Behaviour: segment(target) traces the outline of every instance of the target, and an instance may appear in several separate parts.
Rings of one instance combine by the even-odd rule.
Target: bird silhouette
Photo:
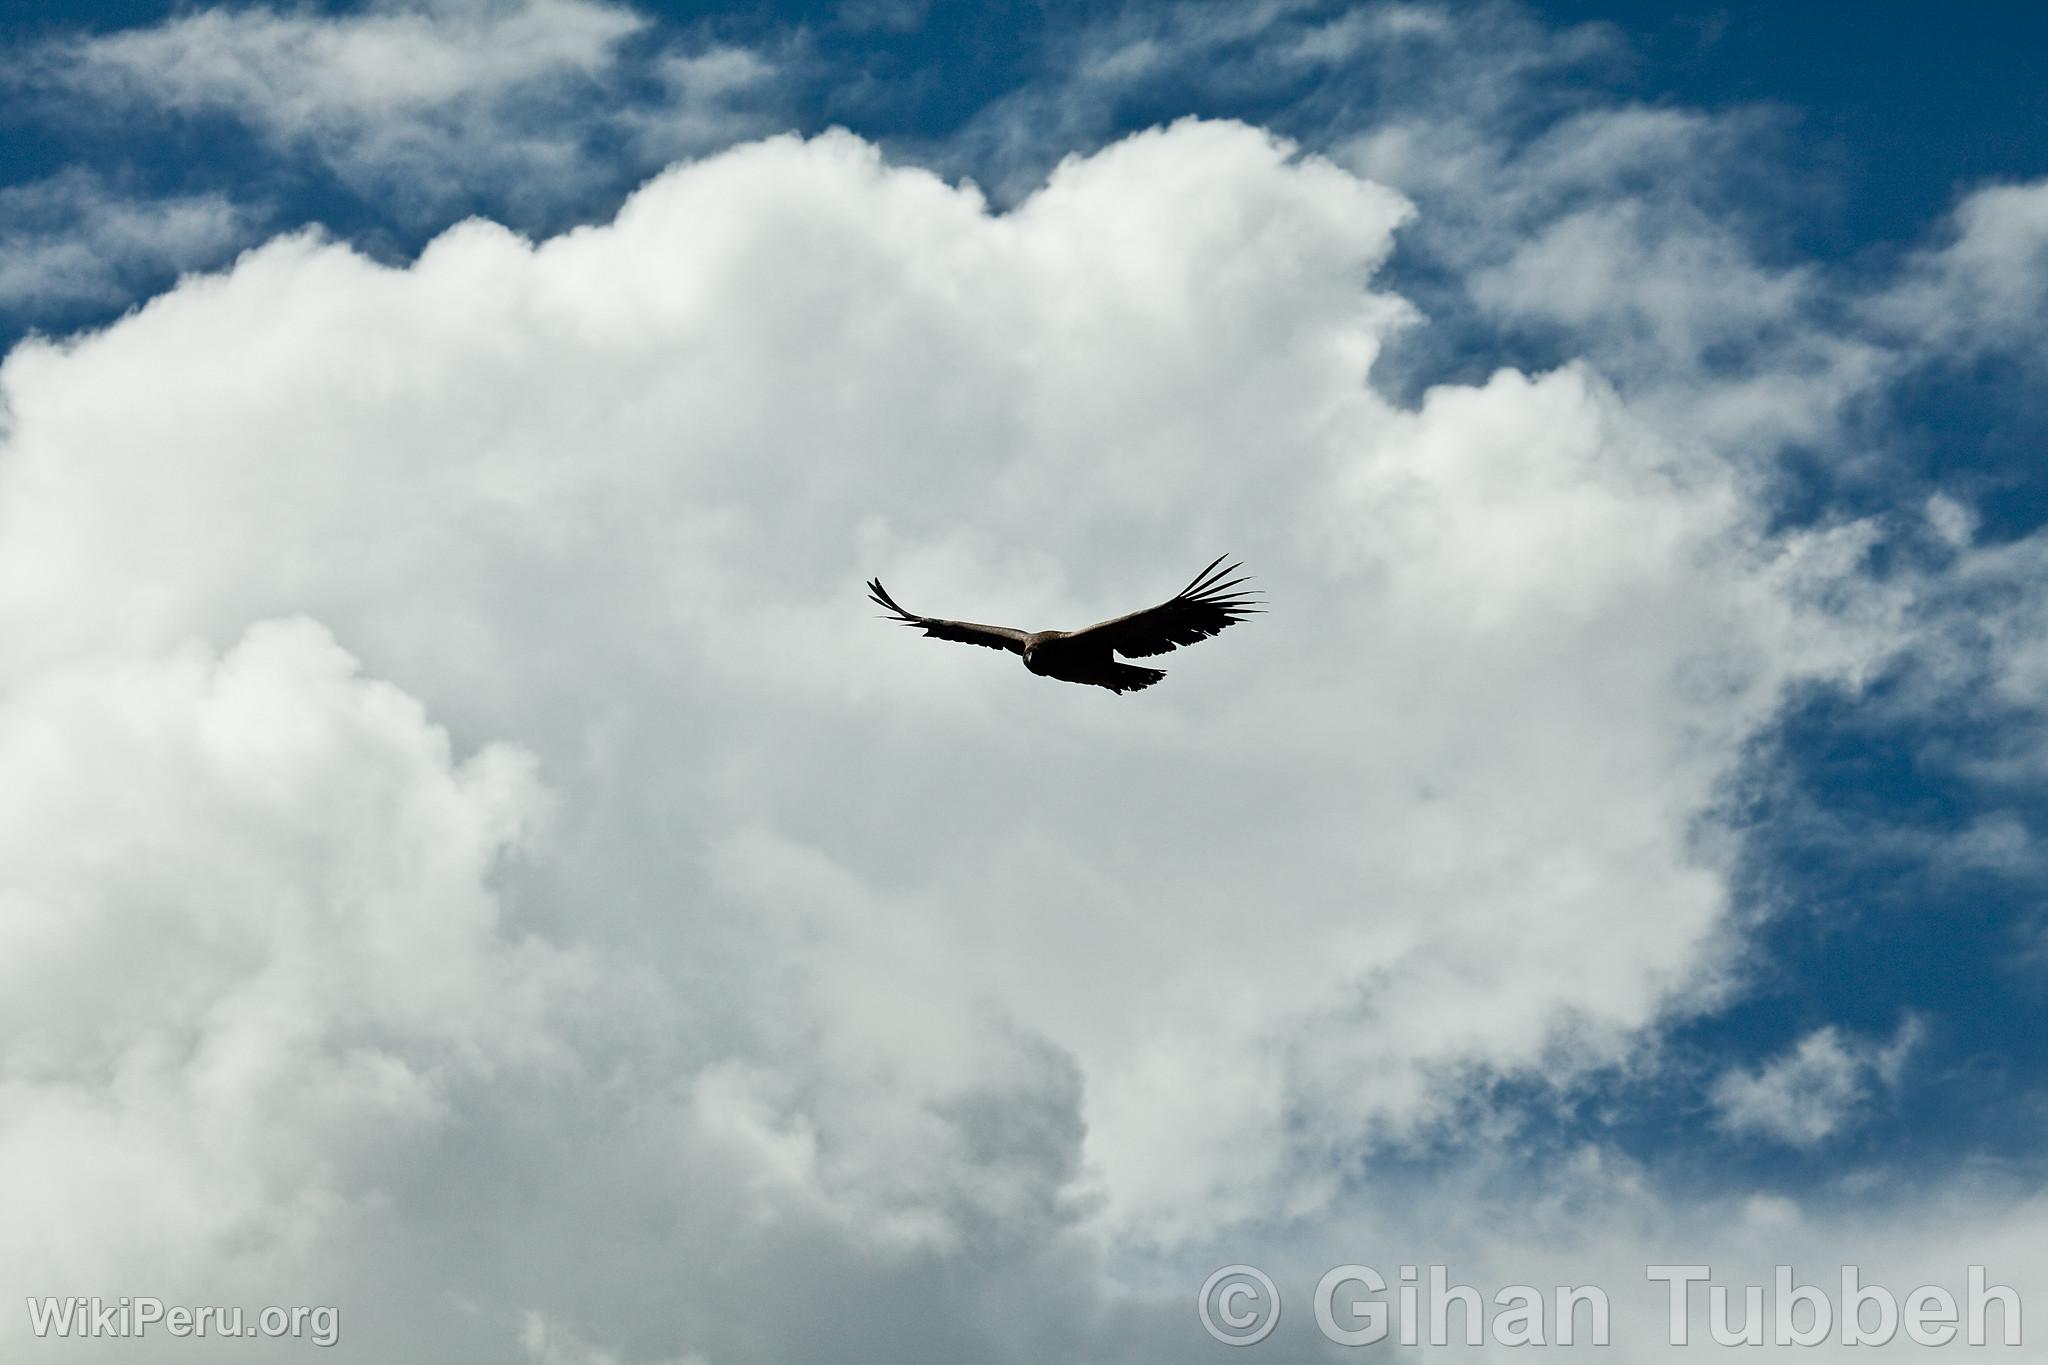
[[[921,629],[926,636],[1020,654],[1030,672],[1062,681],[1102,687],[1119,694],[1148,688],[1166,676],[1164,670],[1123,663],[1115,656],[1152,657],[1208,638],[1264,608],[1251,604],[1260,594],[1240,590],[1250,577],[1229,577],[1242,567],[1241,562],[1222,567],[1226,554],[1213,561],[1169,601],[1073,631],[1024,631],[1019,629],[917,615],[900,607],[877,578],[867,584],[871,599],[888,611],[890,620]]]

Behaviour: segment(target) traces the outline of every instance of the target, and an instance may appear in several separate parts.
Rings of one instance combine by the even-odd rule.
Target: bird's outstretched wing
[[[1010,628],[919,616],[906,611],[894,602],[878,578],[867,583],[871,599],[891,613],[887,619],[922,629],[926,636],[1023,654],[1027,632]]]
[[[1253,605],[1256,594],[1237,590],[1249,577],[1229,578],[1241,567],[1240,563],[1218,569],[1227,556],[1220,556],[1173,599],[1150,608],[1095,624],[1067,636],[1069,640],[1084,639],[1105,642],[1116,652],[1128,657],[1150,657],[1207,639],[1263,608]]]

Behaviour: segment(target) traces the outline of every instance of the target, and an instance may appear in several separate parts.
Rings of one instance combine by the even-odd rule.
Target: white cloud
[[[164,761],[120,748],[73,773],[80,804],[127,790],[136,840],[209,849],[176,899],[108,899],[107,934],[154,916],[173,941],[232,944],[260,982],[307,952],[257,908],[297,884],[329,970],[351,981],[346,1027],[310,998],[312,1045],[343,1055],[359,1017],[381,1029],[394,1066],[312,1068],[320,1125],[286,1167],[365,1220],[339,1229],[261,1185],[239,1220],[299,1229],[306,1264],[402,1307],[379,1329],[498,1359],[521,1330],[529,1352],[637,1359],[797,1355],[843,1301],[907,1304],[899,1355],[974,1354],[1000,1318],[1020,1360],[1158,1326],[1101,1306],[1103,1257],[1194,1247],[1250,1222],[1348,1209],[1362,1160],[1462,1116],[1474,1082],[1505,1074],[1569,1085],[1725,986],[1738,945],[1718,803],[1791,688],[1858,682],[1895,647],[1901,601],[1861,576],[1870,527],[1775,535],[1730,464],[1698,440],[1672,440],[1584,367],[1436,389],[1413,411],[1390,407],[1363,380],[1406,308],[1360,288],[1410,211],[1399,197],[1244,127],[1183,123],[1069,162],[1012,214],[842,135],[756,144],[659,177],[607,224],[536,244],[472,221],[396,271],[309,236],[281,239],[90,338],[17,348],[0,372],[11,421],[0,466],[0,686],[23,731],[82,675],[209,677],[179,643],[308,613],[389,686],[359,683],[315,626],[263,629],[218,668],[283,651],[249,732],[324,733],[304,712],[382,716],[397,776],[363,790],[286,744],[246,742],[227,774],[189,760],[151,787],[130,780]],[[1183,656],[1143,704],[1044,683],[1012,664],[879,628],[858,589],[876,571],[913,607],[1044,625],[1084,620],[1163,594],[1221,548],[1246,554],[1276,610]],[[500,749],[455,767],[420,706],[466,751],[500,738],[533,755],[560,807],[546,840],[487,887],[488,856],[537,797]],[[128,1254],[144,1278],[171,1253],[203,1283],[208,1243],[166,1212]],[[267,806],[303,811],[299,862],[220,812]],[[786,1265],[832,1293],[767,1326]],[[93,918],[50,916],[51,954],[85,961]],[[82,1043],[50,1053],[47,1085],[90,1088]],[[16,803],[14,838],[63,847],[39,808]],[[143,992],[132,1029],[203,1009]],[[232,877],[252,918],[215,920],[213,879]],[[602,985],[543,992],[572,949]],[[206,1168],[171,1166],[165,1198],[203,1199]],[[94,884],[54,875],[34,895],[69,907]],[[972,1286],[943,1306],[929,1292],[941,1262]],[[1038,1291],[1074,1315],[1022,1327]]]
[[[1924,1030],[1917,1020],[1909,1019],[1889,1043],[1845,1037],[1832,1025],[1812,1031],[1789,1052],[1753,1071],[1732,1067],[1716,1081],[1712,1093],[1720,1125],[1733,1133],[1767,1137],[1797,1147],[1814,1147],[1854,1125],[1861,1109],[1876,1097],[1876,1088],[1893,1089],[1906,1058],[1920,1041]]]
[[[1978,546],[1972,510],[1944,494],[1926,508],[1938,569],[1866,573],[1874,522],[1777,532],[1756,474],[1788,440],[1838,448],[1844,411],[1908,365],[2026,340],[2041,301],[2039,185],[1985,190],[1878,300],[1763,249],[1726,188],[1767,162],[1772,117],[1614,105],[1557,81],[1627,57],[1609,28],[1546,32],[1513,9],[1158,6],[1085,31],[1058,74],[1000,102],[929,158],[991,182],[1009,214],[845,136],[773,140],[661,175],[608,223],[539,242],[468,221],[395,270],[313,235],[282,238],[97,335],[17,349],[0,372],[0,754],[49,781],[0,800],[0,954],[10,1198],[67,1218],[0,1244],[33,1287],[347,1300],[344,1354],[588,1364],[806,1358],[850,1334],[887,1359],[1183,1359],[1200,1273],[1237,1258],[1317,1273],[1336,1260],[1450,1259],[1481,1280],[1596,1279],[1655,1312],[1641,1267],[1677,1254],[1767,1280],[1772,1263],[1870,1263],[1903,1287],[1984,1259],[2038,1276],[2039,1192],[1968,1173],[1910,1195],[1861,1170],[1796,1201],[1745,1187],[1688,1201],[1610,1151],[1533,1157],[1486,1087],[1503,1076],[1570,1093],[1742,980],[1729,808],[1788,698],[1858,683],[1911,646],[1927,703],[2037,714],[2048,668],[2044,541]],[[223,113],[433,222],[449,186],[587,201],[593,138],[644,165],[730,143],[785,97],[802,49],[654,48],[636,11],[585,0],[203,11],[46,53],[72,88],[118,104]],[[1247,554],[1275,612],[1167,663],[1166,687],[1118,702],[875,625],[857,585],[878,570],[913,607],[1042,625],[1083,621],[1162,594],[1219,549]],[[1920,1035],[1910,1021],[1889,1043],[1828,1030],[1712,1089],[1726,1131],[1820,1149],[1883,1098]],[[193,264],[247,224],[217,200],[175,201],[164,219],[80,194],[93,259],[67,242],[20,277],[88,281],[104,259]],[[1106,145],[1128,98],[1196,87],[1225,98],[1293,90],[1329,161],[1232,126],[1186,124]],[[1573,363],[1383,399],[1385,348],[1495,335],[1540,331]],[[1450,282],[1438,316],[1362,287],[1399,243]],[[2027,827],[1994,817],[1947,840],[1955,866],[2027,867]],[[1379,1155],[1411,1144],[1445,1160],[1383,1179]],[[848,5],[845,21],[893,26],[918,6]],[[2043,746],[1976,765],[2035,779]],[[1284,1332],[1269,1360],[1324,1358]]]
[[[852,1325],[891,1359],[1180,1358],[1197,1264],[1462,1256],[1497,1283],[1556,1275],[1629,1285],[1673,1248],[1748,1268],[1883,1255],[1903,1285],[2032,1245],[2035,1205],[1963,1184],[1918,1194],[1894,1226],[1766,1195],[1686,1203],[1610,1153],[1523,1171],[1484,1087],[1502,1075],[1569,1089],[1740,980],[1729,792],[1791,695],[1861,682],[1907,642],[1946,662],[1942,695],[2033,707],[2045,674],[2038,543],[1972,547],[1973,514],[1951,496],[1929,504],[1943,572],[1866,576],[1871,523],[1773,533],[1755,462],[1786,440],[1824,441],[1875,380],[1976,337],[2022,335],[2041,234],[2026,186],[1976,195],[1866,330],[1837,326],[1837,282],[1763,255],[1715,196],[1715,169],[1746,167],[1768,121],[1629,107],[1568,110],[1531,142],[1523,115],[1542,80],[1619,52],[1602,28],[1539,38],[1515,15],[1382,6],[1327,25],[1266,5],[1134,17],[1076,48],[1071,80],[998,106],[949,153],[1010,171],[1006,194],[1108,125],[1120,94],[1204,64],[1219,89],[1432,51],[1433,93],[1315,159],[1229,125],[1181,124],[1071,159],[1010,214],[843,136],[761,143],[659,177],[608,223],[538,243],[470,221],[395,271],[311,235],[281,239],[96,336],[18,349],[0,370],[0,736],[55,766],[57,799],[0,804],[0,890],[17,943],[8,1164],[71,1220],[61,1241],[0,1240],[17,1268],[210,1296],[355,1295],[343,1337],[362,1357],[629,1362],[802,1358]],[[594,125],[661,159],[739,137],[782,60],[736,47],[635,56],[630,10],[566,1],[312,14],[206,10],[70,50],[80,89],[236,116],[368,188],[568,174]],[[1186,655],[1142,705],[1050,686],[1001,661],[877,628],[857,584],[878,570],[917,609],[1062,625],[1146,601],[1224,547],[1247,554],[1276,611]],[[1399,409],[1365,383],[1389,342],[1433,335],[1410,305],[1361,288],[1401,234],[1422,242],[1488,324],[1551,329],[1577,364],[1436,388]],[[1827,1030],[1713,1088],[1727,1130],[1815,1148],[1859,1121],[1919,1039],[1911,1022],[1889,1044]],[[1374,1156],[1445,1141],[1447,1172],[1392,1189]],[[1957,859],[2017,861],[2027,831],[1993,820],[1956,839]],[[667,91],[657,106],[570,107],[629,68]]]
[[[623,1365],[625,1358],[614,1352],[593,1346],[568,1328],[537,1312],[522,1314],[519,1340],[528,1360],[535,1365]],[[701,1355],[691,1354],[671,1359],[666,1365],[703,1365],[704,1359]]]
[[[247,238],[250,214],[218,194],[151,200],[122,195],[89,173],[76,170],[0,190],[0,270],[0,309],[45,310],[79,303],[104,304],[126,300],[137,288],[151,288],[185,270],[217,264]]]
[[[106,107],[231,114],[289,159],[312,156],[398,221],[429,222],[477,194],[526,220],[543,220],[615,190],[614,179],[762,131],[757,105],[774,97],[765,80],[774,67],[766,55],[728,46],[636,47],[650,21],[631,7],[602,0],[382,0],[358,11],[335,14],[256,7],[191,9],[152,26],[51,43],[34,63],[44,83]],[[591,152],[592,139],[622,129],[638,150],[630,165]],[[658,99],[626,94],[617,88],[643,78],[661,89]]]
[[[2033,841],[2025,832],[2025,795],[2048,769],[2048,614],[2042,589],[2048,582],[2048,534],[2039,531],[2015,537],[1984,536],[1977,510],[1949,495],[1934,495],[1924,507],[1924,540],[1937,557],[1935,565],[1918,571],[1910,668],[1901,673],[1897,695],[1879,716],[1938,717],[1947,727],[1930,741],[1926,761],[1943,763],[1993,797],[2019,797],[2014,809],[1986,812],[1972,829],[1942,832],[1928,841],[1950,867],[2000,868],[2014,874],[2040,863],[2021,854]],[[1887,839],[1926,840],[1924,832],[1905,830],[1888,833]],[[2012,847],[2015,829],[2020,831],[2023,848]]]
[[[11,687],[0,711],[0,758],[14,777],[0,803],[0,1138],[9,1221],[0,1234],[0,1265],[11,1282],[67,1294],[66,1285],[155,1283],[165,1295],[256,1285],[305,1287],[325,1276],[329,1246],[377,1209],[388,1164],[445,1128],[460,1086],[551,1051],[544,1013],[551,991],[575,977],[574,958],[505,931],[490,877],[546,805],[526,754],[492,745],[458,762],[414,699],[368,679],[320,627],[301,620],[257,623],[223,656],[192,644],[147,657],[84,656]]]
[[[1337,10],[1293,0],[1263,0],[1255,4],[1184,0],[1173,4],[1125,7],[1056,35],[1047,44],[1045,75],[987,104],[943,145],[921,149],[938,164],[971,172],[1005,202],[1027,193],[1061,156],[1098,147],[1116,136],[1123,109],[1164,98],[1184,107],[1234,108],[1247,96],[1267,103],[1279,96],[1320,140],[1336,144],[1364,118],[1381,125],[1413,111],[1439,122],[1494,119],[1524,100],[1532,83],[1561,73],[1619,65],[1627,48],[1611,26],[1590,23],[1552,32],[1512,5],[1475,6],[1456,13],[1437,5],[1364,4]],[[1359,89],[1373,91],[1371,103],[1360,106]]]
[[[1825,1291],[1836,1319],[1827,1340],[1798,1350],[1799,1358],[1833,1362],[1872,1358],[1874,1348],[1841,1343],[1842,1267],[1855,1266],[1860,1285],[1883,1287],[1900,1306],[1919,1285],[1938,1284],[1967,1306],[1968,1266],[1984,1265],[1988,1284],[2011,1286],[2021,1302],[2025,1343],[2007,1347],[1998,1310],[1987,1311],[1987,1345],[1918,1346],[1901,1330],[1876,1353],[1887,1359],[1932,1360],[1961,1351],[1993,1360],[2024,1360],[2039,1349],[2037,1301],[2048,1285],[2037,1234],[2044,1206],[2038,1189],[1999,1171],[1945,1170],[1937,1176],[1894,1170],[1871,1182],[1846,1174],[1794,1197],[1745,1189],[1675,1189],[1655,1172],[1596,1144],[1546,1159],[1473,1152],[1438,1181],[1382,1193],[1321,1225],[1219,1244],[1222,1254],[1260,1264],[1277,1278],[1286,1304],[1278,1334],[1259,1349],[1291,1362],[1323,1359],[1308,1308],[1317,1277],[1330,1266],[1358,1261],[1376,1266],[1392,1284],[1398,1263],[1445,1264],[1451,1280],[1492,1290],[1507,1285],[1597,1285],[1611,1298],[1612,1345],[1579,1345],[1542,1348],[1555,1357],[1673,1362],[1728,1358],[1732,1349],[1712,1341],[1708,1289],[1696,1284],[1688,1295],[1689,1346],[1667,1345],[1668,1288],[1645,1273],[1653,1265],[1704,1264],[1729,1292],[1729,1315],[1738,1327],[1745,1313],[1744,1286],[1763,1289],[1766,1342],[1774,1328],[1776,1266],[1789,1266],[1795,1282]],[[1449,1357],[1506,1363],[1530,1357],[1531,1348],[1494,1345],[1466,1352],[1459,1343]],[[1863,1322],[1874,1327],[1877,1309],[1865,1308]]]
[[[359,13],[333,17],[263,8],[195,10],[149,28],[118,31],[77,41],[63,53],[74,65],[73,78],[99,93],[151,100],[175,109],[223,109],[244,115],[285,137],[316,135],[402,113],[422,113],[469,97],[499,95],[567,74],[593,76],[611,65],[617,45],[646,24],[632,9],[600,0],[441,0],[437,3],[381,4]]]
[[[1954,212],[1945,243],[1917,255],[1900,285],[1877,300],[1874,311],[1881,322],[1902,332],[1902,343],[1937,361],[1965,358],[2007,349],[2024,358],[2037,355],[2044,335],[2043,311],[2048,309],[2048,180],[1984,187],[1965,197]]]
[[[1536,337],[1558,356],[1586,360],[1666,433],[1690,433],[1759,464],[1791,445],[1833,446],[1855,406],[1905,363],[1888,339],[1840,321],[1863,304],[1822,273],[1761,250],[1758,164],[1779,164],[1786,116],[1758,106],[1713,113],[1616,101],[1607,91],[1635,59],[1621,31],[1602,23],[1547,28],[1517,6],[1351,5],[1194,3],[1128,8],[1053,45],[1054,73],[988,105],[950,142],[919,154],[992,185],[1002,200],[1023,195],[1060,155],[1107,140],[1126,110],[1167,100],[1230,109],[1282,105],[1287,126],[1348,169],[1407,194],[1423,211],[1401,244],[1410,276],[1446,275],[1442,294],[1421,301],[1442,326],[1409,336],[1379,383],[1408,392],[1444,373],[1466,374],[1473,355]]]
[[[1467,64],[1521,96],[1470,101],[1434,98],[1367,126],[1332,152],[1345,165],[1411,193],[1424,208],[1418,254],[1452,277],[1450,309],[1473,312],[1489,330],[1536,335],[1597,366],[1637,408],[1667,431],[1696,433],[1723,451],[1761,462],[1791,443],[1835,447],[1852,406],[1901,369],[1905,359],[1881,338],[1839,323],[1844,294],[1838,282],[1814,269],[1763,258],[1756,244],[1753,165],[1770,158],[1779,121],[1755,109],[1719,115],[1625,105],[1575,108],[1530,137],[1523,108],[1551,72],[1482,53]]]
[[[748,48],[716,44],[697,51],[666,51],[651,63],[652,75],[664,93],[658,101],[642,106],[629,106],[619,121],[633,133],[645,165],[658,166],[686,156],[697,155],[770,130],[760,111],[778,100],[778,80],[786,75],[783,64],[792,59],[787,51],[774,56]]]

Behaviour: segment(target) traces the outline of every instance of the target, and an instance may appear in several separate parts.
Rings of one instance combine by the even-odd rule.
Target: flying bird
[[[1120,694],[1147,688],[1166,676],[1164,670],[1123,663],[1114,656],[1151,657],[1209,638],[1263,608],[1251,604],[1258,594],[1239,590],[1249,577],[1230,578],[1242,563],[1220,568],[1227,555],[1214,560],[1189,585],[1167,602],[1074,631],[1027,631],[916,615],[899,606],[877,578],[867,583],[871,599],[891,614],[885,618],[923,630],[925,636],[1018,653],[1032,673],[1068,682],[1102,687]]]

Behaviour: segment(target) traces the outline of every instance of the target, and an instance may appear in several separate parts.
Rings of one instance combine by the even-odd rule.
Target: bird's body
[[[1217,570],[1224,557],[1217,558],[1180,593],[1166,603],[1074,631],[1027,632],[1011,628],[920,616],[905,611],[890,597],[878,578],[868,583],[871,599],[890,613],[889,619],[922,629],[927,636],[1019,653],[1030,672],[1062,681],[1102,687],[1120,694],[1151,686],[1165,676],[1165,671],[1123,662],[1115,656],[1148,657],[1208,638],[1262,608],[1251,605],[1253,594],[1235,590],[1247,579],[1227,579],[1240,565]]]
[[[1035,674],[1078,684],[1102,686],[1118,693],[1150,686],[1165,677],[1165,671],[1119,662],[1107,643],[1080,638],[1067,632],[1047,631],[1029,635],[1023,652],[1025,667]]]

